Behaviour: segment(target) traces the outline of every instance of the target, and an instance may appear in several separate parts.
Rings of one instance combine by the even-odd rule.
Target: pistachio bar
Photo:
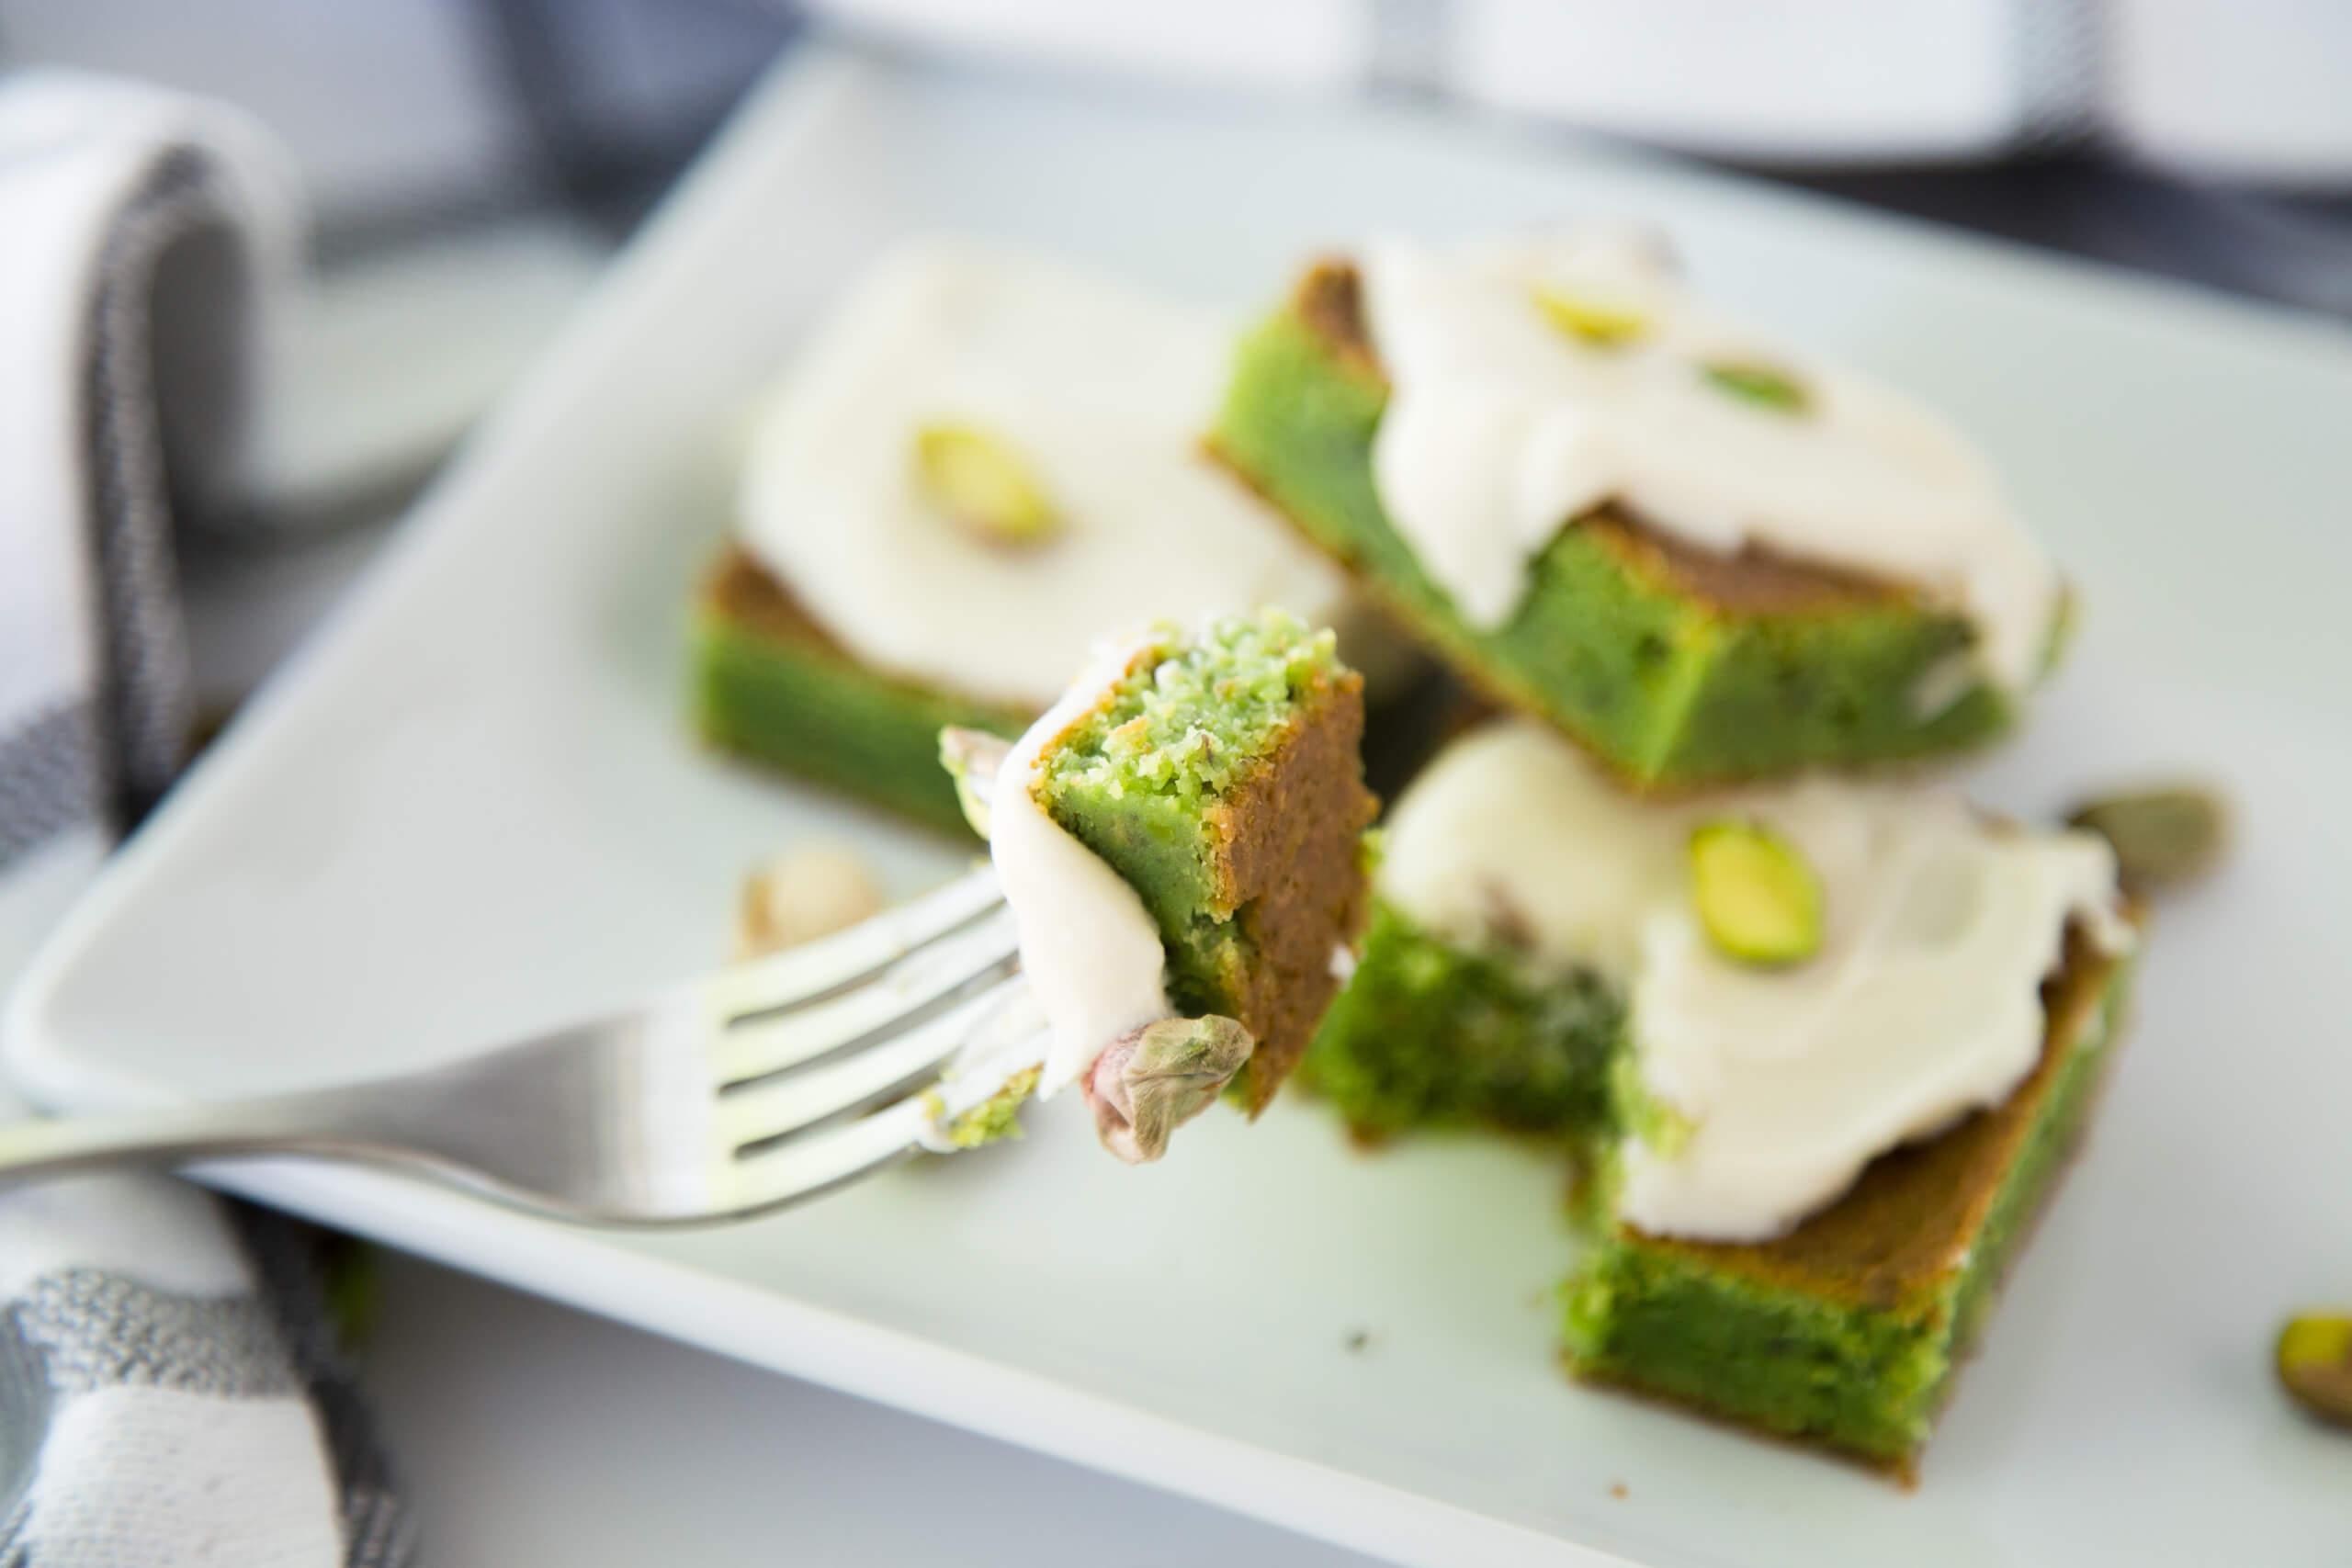
[[[1852,558],[1787,548],[1792,529],[1724,540],[1663,526],[1629,487],[1602,482],[1528,536],[1505,583],[1474,559],[1452,575],[1442,567],[1475,536],[1456,489],[1510,513],[1521,473],[1496,471],[1498,429],[1524,429],[1522,465],[1542,479],[1571,457],[1606,478],[1624,447],[1667,471],[1656,490],[1711,525],[1792,514],[1828,496],[1818,535],[1844,545],[1873,537],[1847,497],[1873,493],[1835,467],[1815,484],[1803,468],[1804,426],[1826,423],[1842,405],[1771,364],[1723,360],[1631,341],[1645,321],[1536,291],[1497,353],[1508,363],[1556,351],[1570,376],[1579,355],[1602,367],[1557,412],[1533,393],[1482,415],[1473,391],[1433,415],[1383,468],[1378,449],[1398,405],[1388,350],[1373,331],[1362,266],[1334,260],[1312,268],[1288,303],[1243,342],[1211,444],[1221,457],[1478,686],[1557,726],[1637,788],[1762,778],[1815,763],[1861,763],[1941,754],[1990,739],[2013,725],[2025,688],[2055,649],[2064,598],[2015,530],[1987,522],[1946,552],[2007,610],[2008,641],[2033,645],[1999,680],[1986,668],[1987,626],[1938,581],[1913,581],[1885,565],[1902,553],[1883,538]],[[1932,536],[1945,511],[1972,519],[1993,505],[1963,483],[1965,505],[1905,476],[1886,481],[1887,505],[1935,515],[1880,517],[1882,534]],[[1882,411],[1874,401],[1848,423],[1902,428],[1886,445],[1926,449],[1967,477],[1975,465],[1917,410]],[[1418,544],[1396,510],[1399,492],[1434,516]],[[1840,434],[1839,462],[1889,468]],[[1990,540],[1982,571],[1962,547],[1980,534]],[[1791,468],[1805,482],[1747,491]],[[1464,352],[1440,341],[1428,355],[1442,361]]]
[[[1945,790],[1825,776],[1663,803],[1631,798],[1555,731],[1524,718],[1491,723],[1452,742],[1399,801],[1385,831],[1371,928],[1350,983],[1326,1016],[1301,1075],[1362,1135],[1470,1127],[1539,1134],[1585,1171],[1577,1213],[1589,1238],[1567,1290],[1564,1344],[1577,1375],[1683,1401],[1747,1424],[1904,1468],[1924,1440],[2000,1272],[2083,1120],[2115,1029],[2134,945],[2111,848],[2095,834],[1996,823]]]
[[[1822,1445],[1908,1475],[2007,1269],[2084,1129],[2119,1026],[2130,965],[2075,945],[2044,988],[2049,1019],[2045,1047],[2034,1073],[2000,1105],[1875,1160],[1840,1200],[1778,1238],[1729,1245],[1654,1235],[1603,1213],[1591,1217],[1598,1237],[1565,1291],[1564,1341],[1577,1376],[1665,1397],[1766,1431]]]
[[[1049,705],[1098,637],[1125,626],[1282,605],[1322,624],[1343,619],[1346,581],[1198,447],[1198,434],[1220,389],[1228,335],[1222,319],[992,243],[943,239],[910,243],[879,258],[820,323],[755,412],[740,478],[734,529],[699,598],[693,623],[694,719],[704,737],[724,750],[813,778],[938,825],[958,821],[952,791],[935,765],[935,733],[949,725],[1013,735]]]
[[[708,577],[695,611],[692,626],[693,718],[704,739],[727,751],[871,800],[930,826],[961,832],[963,820],[953,786],[938,766],[937,734],[951,725],[1012,737],[1035,716],[1033,710],[967,698],[885,673],[861,662],[810,617],[786,589],[740,548],[729,547]]]
[[[1155,1157],[1165,1141],[1167,1095],[1196,1111],[1213,1065],[1240,1106],[1254,1116],[1296,1066],[1337,987],[1334,958],[1354,943],[1367,901],[1364,832],[1375,807],[1361,774],[1362,678],[1337,660],[1333,636],[1268,611],[1216,620],[1193,633],[1166,628],[1111,647],[1097,667],[1003,756],[951,732],[945,755],[985,835],[1019,925],[1023,973],[1054,1028],[1040,1089],[1083,1083],[1107,1143],[1130,1157]]]

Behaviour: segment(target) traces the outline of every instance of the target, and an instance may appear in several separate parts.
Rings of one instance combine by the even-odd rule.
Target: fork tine
[[[728,1207],[737,1213],[779,1208],[818,1197],[917,1152],[930,1116],[919,1095],[899,1101],[876,1113],[803,1138],[786,1141],[732,1163],[733,1201]]]
[[[713,1064],[722,1094],[733,1096],[778,1073],[877,1046],[982,988],[992,987],[1017,968],[1017,944],[1010,911],[999,908],[829,998],[792,1009],[738,1017],[721,1030],[713,1044]]]
[[[818,1003],[863,981],[1001,906],[1001,895],[992,868],[985,864],[928,894],[888,910],[838,934],[729,969],[703,985],[703,998],[726,1021]]]
[[[753,1086],[723,1097],[716,1106],[717,1127],[722,1145],[743,1156],[821,1122],[930,1082],[1019,988],[1018,978],[1005,977],[916,1024],[865,1047],[814,1066],[774,1076]]]

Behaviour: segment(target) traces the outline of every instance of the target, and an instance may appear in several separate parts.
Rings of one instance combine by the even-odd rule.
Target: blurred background
[[[768,68],[820,36],[1015,77],[1118,79],[1123,92],[1377,98],[1488,120],[1515,137],[1615,139],[1894,210],[2352,321],[2352,4],[2345,0],[0,0],[0,75],[56,66],[139,79],[243,107],[289,150],[311,219],[303,278],[268,349],[258,457],[243,487],[180,515],[179,565],[199,716],[217,724],[340,597],[468,429],[549,343],[638,226]],[[801,1562],[939,1561],[903,1490],[911,1472],[936,1506],[989,1508],[1009,1495],[1086,1495],[1051,1541],[1011,1543],[1024,1562],[1358,1561],[1186,1503],[650,1339],[410,1260],[395,1260],[368,1380],[400,1461],[451,1561],[642,1561],[628,1541],[690,1543],[699,1562],[775,1562],[775,1517],[789,1513]],[[6,992],[10,916],[0,907],[0,992]],[[51,905],[17,921],[39,935]]]
[[[765,68],[818,30],[958,59],[976,71],[1123,76],[1180,91],[1403,97],[1507,122],[1532,139],[1580,133],[1631,140],[1887,208],[2352,319],[2352,7],[2332,0],[1189,0],[1183,5],[1110,6],[1071,0],[0,0],[0,69],[61,64],[143,78],[244,106],[292,149],[314,216],[311,281],[279,344],[259,475],[224,523],[239,546],[190,558],[188,590],[200,704],[217,716],[315,619],[469,423],[546,342],[610,256]]]

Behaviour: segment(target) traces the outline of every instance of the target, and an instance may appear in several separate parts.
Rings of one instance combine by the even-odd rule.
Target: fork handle
[[[354,1097],[341,1089],[84,1117],[25,1120],[0,1127],[0,1186],[87,1169],[119,1166],[172,1167],[220,1158],[292,1154],[349,1158],[380,1157],[389,1151],[379,1134],[354,1117]]]

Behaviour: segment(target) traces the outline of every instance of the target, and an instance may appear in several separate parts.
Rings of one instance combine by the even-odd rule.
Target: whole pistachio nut
[[[1031,548],[1051,541],[1064,523],[1031,462],[1011,440],[997,433],[969,423],[935,422],[919,427],[913,445],[918,489],[933,507],[970,536],[990,545],[1011,548]]]
[[[1082,1082],[1103,1145],[1127,1163],[1144,1163],[1160,1158],[1174,1130],[1206,1109],[1250,1058],[1256,1043],[1246,1028],[1234,1019],[1214,1015],[1195,1019],[1171,1018],[1147,1024],[1120,1036],[1100,1054]]]
[[[984,840],[990,836],[989,805],[996,779],[1012,743],[989,732],[950,726],[939,732],[940,761],[952,777],[959,805],[968,823]]]
[[[1743,962],[1762,966],[1801,963],[1818,951],[1823,938],[1823,894],[1816,875],[1796,846],[1759,822],[1721,820],[1704,824],[1693,832],[1689,846],[1692,897],[1702,927],[1717,949]]]
[[[2312,1314],[2294,1317],[2282,1328],[2276,1348],[2276,1370],[2282,1386],[2307,1412],[2334,1424],[2352,1427],[2352,1314]]]
[[[2184,785],[2115,794],[2083,803],[2067,816],[2069,825],[2104,836],[2115,851],[2120,878],[2128,890],[2139,895],[2182,886],[2209,872],[2221,859],[2228,838],[2228,813],[2222,799],[2211,790]]]

